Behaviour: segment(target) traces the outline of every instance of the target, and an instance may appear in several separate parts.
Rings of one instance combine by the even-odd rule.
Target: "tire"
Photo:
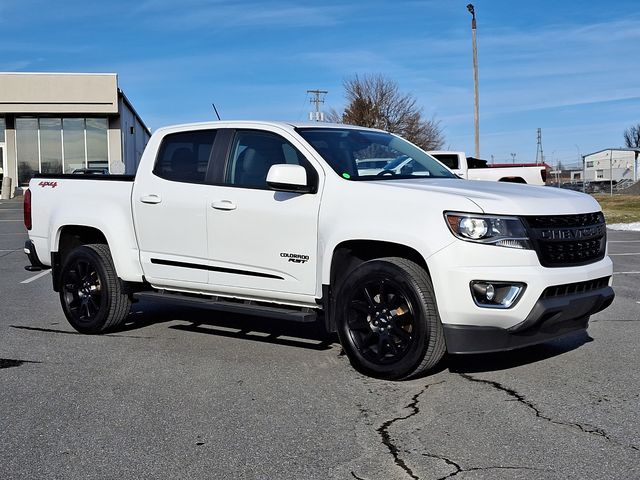
[[[442,358],[446,350],[443,330],[438,313],[431,281],[424,269],[415,263],[403,258],[389,257],[364,262],[349,273],[339,289],[336,304],[336,325],[341,345],[354,368],[366,375],[389,380],[405,379],[416,376],[434,367]]]
[[[88,244],[76,248],[67,256],[61,269],[60,277],[61,281],[60,296],[61,304],[65,315],[72,327],[81,333],[90,334],[99,334],[114,329],[123,322],[130,312],[131,301],[128,295],[122,293],[120,282],[116,274],[115,269],[108,246],[103,244]]]

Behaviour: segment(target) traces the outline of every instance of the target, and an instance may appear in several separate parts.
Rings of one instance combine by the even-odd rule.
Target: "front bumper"
[[[524,321],[510,328],[488,327],[469,325],[443,325],[448,352],[453,354],[468,353],[484,353],[510,350],[536,344],[574,332],[586,329],[588,325],[589,316],[603,310],[611,304],[615,295],[610,285],[602,288],[585,293],[578,293],[560,297],[550,298],[540,298],[530,313]]]
[[[607,307],[613,301],[614,293],[609,283],[614,269],[609,257],[587,265],[571,267],[551,268],[541,267],[535,252],[531,250],[521,250],[457,241],[433,255],[427,261],[432,278],[449,353],[477,353],[509,350],[543,342],[574,331],[587,329],[589,316]],[[469,287],[472,281],[507,282],[520,282],[526,284],[526,289],[513,307],[507,309],[485,308],[475,305]],[[577,285],[589,287],[582,289],[564,288]]]

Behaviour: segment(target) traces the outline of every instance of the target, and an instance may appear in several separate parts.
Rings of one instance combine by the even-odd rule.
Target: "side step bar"
[[[284,306],[266,305],[262,302],[258,302],[246,300],[235,300],[223,297],[216,296],[192,295],[162,291],[156,291],[152,292],[141,292],[136,295],[140,298],[152,298],[166,300],[189,305],[201,305],[206,306],[215,310],[233,313],[252,315],[263,317],[280,319],[295,322],[312,323],[317,320],[318,315],[315,309],[304,307]]]

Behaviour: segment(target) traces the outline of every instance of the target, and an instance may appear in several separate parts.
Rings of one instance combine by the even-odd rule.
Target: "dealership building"
[[[3,188],[3,192],[20,193],[35,173],[52,174],[72,173],[87,169],[113,173],[134,173],[146,144],[150,136],[150,132],[118,85],[117,74],[51,73],[0,73],[0,173],[3,183],[10,182],[11,189]]]

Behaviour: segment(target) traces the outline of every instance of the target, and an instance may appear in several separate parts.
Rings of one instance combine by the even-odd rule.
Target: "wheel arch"
[[[521,177],[504,177],[498,180],[501,182],[516,183],[524,184],[528,183]]]
[[[428,275],[430,275],[427,263],[423,256],[413,247],[391,241],[359,239],[355,240],[348,240],[338,243],[333,249],[329,266],[323,277],[323,307],[325,314],[325,328],[330,332],[336,332],[335,319],[333,315],[335,311],[335,293],[339,287],[340,281],[347,273],[366,261],[378,258],[391,257],[398,257],[410,260],[422,267]]]
[[[333,249],[329,279],[330,285],[334,285],[336,279],[339,275],[347,272],[359,264],[372,259],[386,257],[396,257],[405,258],[412,261],[421,266],[428,272],[428,267],[426,262],[422,255],[415,249],[409,246],[395,242],[378,240],[348,240],[340,243]]]
[[[120,279],[127,282],[143,282],[143,275],[139,263],[137,249],[132,248],[127,241],[126,235],[115,237],[109,234],[109,230],[98,225],[71,223],[58,225],[52,236],[51,255],[51,264],[54,290],[58,291],[59,285],[59,274],[67,253],[80,246],[88,244],[103,244],[109,247],[117,274]]]
[[[54,291],[58,292],[60,288],[60,278],[61,268],[65,260],[67,254],[77,247],[87,244],[95,243],[108,245],[108,241],[102,231],[95,227],[84,225],[61,225],[56,231],[54,238],[52,247],[51,260],[53,287]]]

